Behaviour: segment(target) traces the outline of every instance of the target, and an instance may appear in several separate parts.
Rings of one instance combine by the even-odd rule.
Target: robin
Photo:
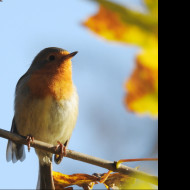
[[[14,115],[12,122],[11,132],[27,137],[28,144],[28,148],[30,148],[30,140],[36,139],[53,145],[57,145],[57,142],[65,148],[67,146],[76,123],[78,112],[78,96],[75,85],[73,84],[72,77],[72,65],[71,58],[75,56],[77,52],[70,53],[63,49],[55,47],[48,47],[50,48],[43,49],[34,59],[31,65],[27,71],[19,80],[16,86],[15,98]],[[52,154],[45,151],[35,149],[39,159],[39,174],[37,188],[44,189],[55,189],[53,181],[52,170]],[[25,157],[24,145],[17,144],[9,140],[8,142],[6,155],[7,161],[12,160],[13,164],[18,160],[23,161]],[[58,155],[60,156],[55,155],[54,159],[56,163],[60,163],[60,162],[64,154]]]

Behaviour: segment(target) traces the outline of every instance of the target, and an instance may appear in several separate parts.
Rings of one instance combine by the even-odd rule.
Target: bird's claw
[[[34,141],[34,137],[30,135],[29,134],[26,138],[28,150],[29,153],[30,151],[30,146],[31,140],[33,142]]]
[[[54,156],[56,163],[60,163],[63,157],[66,157],[66,146],[64,145],[59,141],[57,141],[58,145],[55,147],[55,151],[56,150],[60,149],[60,153],[55,155],[55,158]]]

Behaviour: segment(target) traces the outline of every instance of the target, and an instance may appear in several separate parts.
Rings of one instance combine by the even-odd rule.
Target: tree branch
[[[116,166],[116,162],[114,162],[95,157],[81,153],[71,150],[66,149],[66,157],[76,160],[84,162],[111,170],[115,172],[118,172],[124,174],[129,175],[136,178],[146,181],[153,184],[158,185],[158,178],[157,176],[153,176],[144,172],[140,171],[137,170],[121,164],[117,169]],[[34,141],[30,143],[30,146],[35,148],[38,149],[44,150],[50,152],[54,154],[59,154],[61,150],[57,149],[56,151],[55,146],[54,146],[50,144],[42,142],[43,141],[34,140]],[[1,129],[0,130],[0,137],[1,137],[12,140],[13,141],[17,143],[28,145],[27,144],[26,138],[24,138],[16,134],[14,134],[5,130]]]

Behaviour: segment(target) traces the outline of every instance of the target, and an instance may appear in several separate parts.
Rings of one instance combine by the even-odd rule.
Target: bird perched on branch
[[[70,53],[63,49],[54,47],[50,47],[41,51],[34,59],[31,65],[27,71],[19,80],[16,86],[15,99],[15,111],[12,123],[11,131],[20,135],[25,136],[28,143],[28,148],[30,148],[30,141],[34,139],[49,143],[54,145],[58,145],[62,148],[67,146],[73,130],[74,129],[78,113],[78,95],[72,80],[72,67],[71,58],[77,54],[77,52]],[[38,149],[35,149],[39,159],[39,175],[37,188],[42,189],[54,189],[54,186],[52,172],[52,154]],[[7,147],[6,157],[8,161],[12,160],[13,163],[18,160],[23,161],[25,158],[24,146],[20,144],[17,144],[9,140]],[[60,162],[63,156],[63,152],[59,155],[55,155],[54,159],[56,163]]]

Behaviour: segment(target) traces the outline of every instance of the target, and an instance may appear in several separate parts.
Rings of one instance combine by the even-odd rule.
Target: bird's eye
[[[50,55],[48,59],[50,60],[48,61],[52,61],[55,60],[55,56],[54,55]]]

